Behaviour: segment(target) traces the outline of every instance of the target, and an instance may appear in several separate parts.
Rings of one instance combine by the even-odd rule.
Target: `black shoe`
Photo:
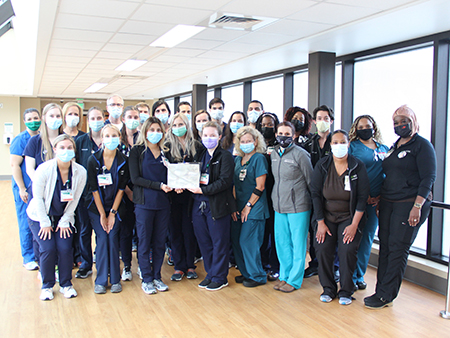
[[[372,295],[372,296],[364,298],[364,302],[366,307],[372,309],[380,309],[386,307],[392,306],[392,302],[390,302],[386,300],[381,297],[378,297],[376,294]]]
[[[354,284],[353,288],[352,292],[353,290],[353,293],[357,291],[358,289],[358,288],[357,284]]]
[[[267,276],[268,280],[270,281],[274,281],[278,280],[279,276],[279,273],[278,272],[270,271],[269,272]]]
[[[249,279],[243,281],[243,285],[246,287],[255,287],[266,284],[265,282],[259,282]]]
[[[318,275],[318,267],[307,267],[309,268],[305,269],[304,276],[304,278],[309,278],[315,275]]]
[[[92,274],[92,270],[81,268],[76,272],[75,278],[79,278],[84,279],[88,277],[88,276]]]
[[[242,275],[238,276],[235,277],[235,282],[238,283],[243,283],[245,281],[245,277]]]
[[[360,282],[356,282],[356,287],[357,285],[358,290],[365,290],[367,286],[367,283],[364,281]]]
[[[211,282],[211,280],[209,279],[204,279],[203,281],[199,283],[198,287],[202,288],[206,288]]]
[[[209,284],[206,288],[206,290],[212,291],[216,291],[221,289],[227,286],[228,286],[228,282],[223,283],[213,282],[213,281],[209,283]]]

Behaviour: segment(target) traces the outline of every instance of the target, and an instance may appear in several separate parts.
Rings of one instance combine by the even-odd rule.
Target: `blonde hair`
[[[121,137],[121,133],[119,129],[115,126],[111,124],[107,124],[101,129],[100,136],[101,134],[101,138],[103,138],[104,131],[109,128],[110,129],[112,129],[118,133],[118,134],[119,139]]]
[[[177,136],[173,134],[172,130],[174,121],[180,118],[185,125],[187,130],[185,136],[185,147],[187,155],[192,157],[196,154],[195,143],[192,130],[189,126],[189,121],[185,114],[178,113],[173,116],[172,123],[168,130],[166,134],[166,138],[165,145],[170,144],[170,154],[175,161],[176,162],[181,162],[183,159],[183,155],[180,151],[180,148],[183,148],[182,144]]]
[[[73,138],[69,135],[65,134],[60,134],[62,135],[57,136],[54,141],[54,145],[53,148],[56,148],[58,144],[59,143],[65,140],[69,140],[72,144],[75,152],[76,152],[76,144]]]
[[[122,97],[121,96],[117,94],[115,94],[111,95],[109,98],[108,96],[107,102],[107,106],[108,106],[111,100],[111,99],[115,97],[120,98],[121,102],[122,100],[122,105],[124,105],[124,101]]]
[[[256,152],[264,154],[266,153],[266,148],[265,141],[261,133],[255,129],[251,127],[247,126],[244,126],[237,131],[236,135],[235,146],[235,150],[238,154],[238,155],[242,157],[246,154],[240,149],[240,141],[241,137],[247,134],[250,134],[257,143],[255,147]]]
[[[47,125],[44,125],[46,126],[40,128],[40,136],[42,141],[41,152],[41,158],[43,161],[47,161],[54,158],[53,149],[53,147],[49,139]],[[46,116],[48,112],[52,109],[56,109],[55,108],[59,110],[62,117],[62,111],[61,106],[55,103],[48,103],[44,108],[42,112],[42,120],[45,124],[46,122]],[[62,128],[61,126],[58,130],[58,134],[62,134]],[[43,158],[42,155],[45,151],[45,155]]]
[[[144,145],[146,151],[148,147],[147,142],[147,133],[150,128],[151,124],[157,124],[160,126],[162,133],[162,137],[160,141],[158,142],[158,146],[164,151],[165,151],[169,150],[164,146],[165,136],[165,130],[164,126],[161,121],[157,117],[151,116],[143,123],[141,130],[139,134],[138,139],[135,145]]]
[[[357,139],[357,126],[360,120],[364,118],[368,119],[372,124],[374,129],[373,138],[376,142],[381,143],[382,143],[382,138],[381,133],[376,122],[375,121],[370,115],[361,115],[356,118],[353,123],[350,129],[349,134],[349,142],[351,142]]]
[[[75,102],[68,102],[63,106],[62,111],[62,123],[63,121],[62,128],[64,129],[67,127],[65,118],[69,108],[74,106],[78,108],[79,114],[79,122],[77,126],[77,129],[81,129],[82,125],[83,117],[83,111],[79,104]]]

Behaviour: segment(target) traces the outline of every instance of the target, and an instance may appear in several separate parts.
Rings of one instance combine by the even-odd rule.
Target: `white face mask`
[[[347,155],[348,151],[348,144],[332,144],[331,147],[332,152],[334,156],[338,158],[342,158]]]
[[[328,121],[321,120],[316,123],[317,130],[322,133],[323,133],[327,132],[330,128],[330,124],[332,124]]]
[[[257,110],[253,110],[247,113],[248,117],[248,121],[251,123],[256,123],[257,120],[260,115],[260,112],[256,111]]]
[[[67,115],[69,116],[66,116],[66,122],[67,126],[72,128],[77,126],[79,124],[79,120],[80,120],[78,116],[71,115]]]
[[[222,120],[222,119],[224,115],[224,114],[223,110],[211,110],[211,117],[216,120]]]

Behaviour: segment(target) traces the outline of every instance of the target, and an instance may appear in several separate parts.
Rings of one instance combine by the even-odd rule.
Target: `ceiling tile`
[[[176,26],[172,24],[168,24],[140,21],[128,20],[123,26],[118,33],[126,33],[157,36],[158,37],[162,35],[174,27]]]
[[[121,59],[122,61],[123,62],[128,59],[132,57],[134,53],[125,51],[119,52],[114,52],[106,51],[102,51],[97,54],[97,57],[102,58],[117,59]]]
[[[87,14],[92,16],[103,17],[117,18],[121,18],[125,19],[133,13],[140,5],[139,3],[127,1],[94,0],[77,0],[75,1],[61,1],[60,4],[59,12],[63,13],[85,15]]]
[[[222,60],[235,60],[246,56],[249,54],[235,51],[208,51],[198,57],[201,58],[208,58]]]
[[[371,1],[351,0],[328,0],[325,2],[340,4],[355,6],[370,8],[379,9],[387,9],[415,2],[419,2],[416,0],[383,0]]]
[[[62,28],[55,28],[53,34],[53,39],[85,41],[99,42],[106,43],[113,35],[113,33],[104,32],[100,32],[87,30],[74,29]]]
[[[88,50],[92,50],[96,51],[100,49],[104,46],[105,42],[96,42],[82,41],[84,42],[73,40],[68,40],[52,39],[51,46],[49,47],[54,48],[64,48],[73,49]]]
[[[199,39],[219,41],[227,41],[240,37],[249,33],[250,32],[244,31],[227,29],[213,28],[207,28],[195,36],[195,39]]]
[[[185,41],[181,43],[176,46],[177,48],[198,49],[208,50],[213,49],[220,45],[224,43],[224,41],[205,40],[192,38]]]
[[[297,38],[293,36],[284,35],[280,34],[275,34],[265,33],[261,31],[252,32],[252,33],[241,38],[235,40],[234,42],[253,44],[260,45],[266,45],[272,47],[287,43],[296,40]]]
[[[139,34],[123,33],[116,33],[110,41],[112,43],[122,43],[136,45],[148,45],[157,38],[160,36],[154,35],[143,35]]]
[[[168,49],[166,52],[163,53],[164,56],[177,56],[194,57],[204,53],[204,50],[195,49],[179,48],[176,47]]]
[[[178,7],[190,8],[205,9],[212,10],[216,10],[220,8],[226,4],[233,1],[231,0],[219,0],[197,1],[175,0],[146,0],[146,3],[154,4],[159,5],[164,5]]]
[[[67,62],[80,63],[84,64],[90,61],[92,59],[88,57],[83,57],[65,56],[49,55],[47,59],[47,62],[53,62],[51,61],[62,62]]]
[[[257,33],[262,33],[264,34],[269,33],[282,35],[295,37],[299,39],[308,36],[327,30],[335,26],[332,24],[325,24],[313,22],[309,22],[293,20],[283,19],[268,26],[264,27],[257,31]]]
[[[144,48],[142,46],[126,44],[109,43],[103,47],[102,51],[113,52],[123,52],[136,53]]]
[[[294,12],[298,11],[311,6],[317,4],[317,1],[307,0],[289,0],[277,1],[269,0],[247,1],[236,0],[222,7],[220,11],[229,12],[233,14],[238,14],[267,17],[276,18],[282,18],[287,16]]]
[[[69,28],[76,29],[81,27],[86,30],[98,31],[109,32],[116,32],[121,26],[125,21],[121,19],[104,18],[93,16],[68,14],[64,13],[60,13],[57,17],[55,24],[55,28]]]
[[[148,4],[143,4],[139,9],[131,18],[131,20],[149,21],[156,22],[175,24],[195,25],[204,20],[210,17],[214,12],[200,9],[192,9],[168,6],[164,6]]]
[[[95,56],[97,52],[98,51],[86,50],[73,49],[61,48],[50,48],[49,51],[49,55],[64,56],[75,56],[86,57],[90,58]]]
[[[152,63],[161,61],[162,62],[167,62],[180,63],[185,61],[189,59],[189,57],[177,56],[172,56],[164,54],[165,55],[161,55],[151,60]]]
[[[214,51],[234,51],[246,53],[251,54],[261,52],[269,48],[271,48],[266,45],[262,45],[252,44],[237,42],[229,42],[231,43],[226,43],[214,49]]]

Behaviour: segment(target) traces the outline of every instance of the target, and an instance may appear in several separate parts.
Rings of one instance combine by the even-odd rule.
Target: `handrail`
[[[447,275],[447,284],[446,301],[445,310],[440,311],[440,316],[445,319],[450,319],[450,298],[449,300],[450,294],[450,259],[449,261],[449,265]],[[448,210],[450,210],[450,205],[442,202],[432,201],[431,206],[431,207],[436,208]],[[450,258],[450,254],[449,252],[449,256]]]

